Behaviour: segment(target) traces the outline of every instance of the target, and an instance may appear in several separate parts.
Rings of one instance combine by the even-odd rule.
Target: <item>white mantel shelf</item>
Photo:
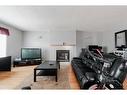
[[[64,44],[66,45],[60,44],[51,44],[51,46],[76,46],[76,44]]]

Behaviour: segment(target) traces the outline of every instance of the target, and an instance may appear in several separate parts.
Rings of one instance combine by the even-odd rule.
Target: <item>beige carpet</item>
[[[67,63],[61,63],[61,65],[60,63],[61,67],[59,71],[58,72],[58,82],[55,82],[55,77],[53,76],[38,76],[37,78],[37,82],[33,82],[33,74],[32,74],[26,78],[25,78],[23,82],[14,89],[21,89],[23,87],[27,86],[31,86],[32,89],[70,89],[69,79],[68,76],[69,64]]]

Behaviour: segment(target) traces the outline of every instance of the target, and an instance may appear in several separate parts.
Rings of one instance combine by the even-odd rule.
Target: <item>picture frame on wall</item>
[[[127,47],[127,30],[122,30],[124,31],[116,32],[115,35],[115,46],[116,48]]]

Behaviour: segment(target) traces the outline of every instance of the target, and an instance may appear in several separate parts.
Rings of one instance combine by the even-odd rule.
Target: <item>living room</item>
[[[74,57],[79,58],[82,52],[86,52],[86,55],[90,53],[82,50],[81,52],[82,48],[87,48],[91,45],[96,46],[101,46],[104,53],[114,53],[117,49],[117,44],[125,45],[126,46],[125,42],[118,41],[117,37],[115,37],[116,33],[126,33],[127,22],[126,15],[127,17],[126,9],[127,11],[127,6],[0,6],[0,39],[1,43],[0,44],[3,47],[0,47],[0,57],[11,56],[11,60],[9,66],[9,71],[0,71],[0,89],[33,89],[31,90],[40,89],[68,89],[77,90],[82,89],[79,82],[75,72],[76,72],[74,65],[70,65],[77,62],[78,64],[79,60]],[[47,76],[37,76],[36,74],[42,65],[46,68],[41,68],[41,70],[47,68],[54,72],[52,77],[51,75]],[[127,79],[125,78],[126,70],[122,72],[124,72],[124,81],[122,81],[122,90],[123,89],[127,89]],[[88,55],[96,58],[104,62],[105,62],[104,58],[100,59],[90,54]],[[95,84],[90,85],[87,89],[94,89]],[[115,88],[116,89],[121,89],[117,86],[112,88],[113,84],[112,83],[111,89]],[[101,87],[97,89],[109,89]],[[40,57],[41,63],[37,61]],[[37,57],[36,60],[33,60],[33,57]],[[25,58],[30,56],[32,60],[29,58]],[[121,58],[123,63],[124,58]],[[6,63],[7,59],[3,62]],[[60,66],[58,69],[55,67]],[[48,66],[44,64],[50,64]],[[22,61],[23,57],[25,59]],[[85,86],[83,89],[86,89]],[[125,47],[122,48],[126,49]],[[40,64],[33,64],[38,63]]]

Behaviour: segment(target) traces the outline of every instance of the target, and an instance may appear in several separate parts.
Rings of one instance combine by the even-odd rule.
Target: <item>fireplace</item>
[[[70,58],[70,51],[68,50],[56,50],[56,60],[60,62],[69,62]]]

